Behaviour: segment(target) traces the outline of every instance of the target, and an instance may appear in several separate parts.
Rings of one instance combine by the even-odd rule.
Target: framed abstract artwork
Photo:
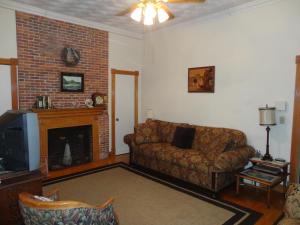
[[[204,67],[190,68],[188,70],[188,92],[192,93],[205,92],[210,93],[214,93],[215,79],[215,66],[206,66],[208,67]]]

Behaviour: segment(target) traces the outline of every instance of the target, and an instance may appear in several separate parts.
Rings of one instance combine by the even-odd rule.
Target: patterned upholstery
[[[112,203],[111,201],[106,204],[102,207],[93,207],[87,204],[78,202],[66,201],[60,201],[44,202],[35,198],[31,195],[27,193],[21,193],[20,196],[19,207],[24,220],[25,225],[75,225],[79,224],[84,225],[119,225],[113,209]]]
[[[164,121],[156,120],[152,120],[148,119],[146,122],[147,125],[150,121],[158,124],[158,131],[160,136],[162,140],[160,141],[164,142],[171,143],[173,139],[174,134],[176,130],[176,127],[179,126],[184,127],[189,125],[185,123],[173,123]]]
[[[279,224],[280,225],[299,225],[300,223],[300,184],[292,183],[289,187],[287,192],[286,193],[286,200],[284,208],[284,212],[285,218],[280,221]]]
[[[223,128],[216,128],[190,125],[182,123],[174,123],[157,120],[148,120],[143,124],[139,124],[136,128],[134,134],[129,134],[124,137],[124,142],[129,145],[131,153],[131,162],[175,177],[195,184],[213,191],[218,191],[234,181],[235,180],[234,173],[236,170],[245,166],[250,158],[254,156],[254,149],[246,144],[246,137],[241,131]],[[194,127],[196,131],[192,149],[181,149],[171,145],[172,140],[177,126]],[[155,127],[154,123],[157,123],[157,132],[160,137],[160,142],[136,142],[137,131],[141,126],[143,130],[146,126]]]
[[[135,128],[135,140],[137,144],[150,143],[156,143],[161,141],[161,139],[158,132],[158,124],[153,121],[148,121],[148,123],[146,124],[141,124]]]

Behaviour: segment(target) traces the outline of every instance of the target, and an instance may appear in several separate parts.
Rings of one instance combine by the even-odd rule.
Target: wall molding
[[[58,20],[75,24],[98,29],[109,32],[132,38],[139,39],[143,39],[143,34],[135,33],[137,32],[132,32],[114,27],[99,23],[78,18],[57,13],[32,6],[20,3],[9,1],[11,0],[0,0],[0,7],[6,8],[12,10],[19,11],[45,17],[52,19]]]

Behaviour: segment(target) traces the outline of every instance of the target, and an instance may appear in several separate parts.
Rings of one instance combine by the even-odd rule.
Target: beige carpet
[[[44,191],[49,191],[58,188],[60,191],[61,200],[77,200],[96,205],[102,204],[105,200],[111,197],[115,198],[114,206],[119,218],[121,225],[219,225],[223,224],[234,215],[234,213],[210,203],[146,178],[120,167],[118,167],[87,175],[76,178],[49,185],[44,187]]]

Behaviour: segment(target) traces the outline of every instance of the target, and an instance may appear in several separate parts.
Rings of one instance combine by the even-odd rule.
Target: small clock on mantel
[[[94,93],[93,95],[92,93],[93,106],[95,107],[104,106],[106,103],[107,99],[106,95],[99,93]]]

